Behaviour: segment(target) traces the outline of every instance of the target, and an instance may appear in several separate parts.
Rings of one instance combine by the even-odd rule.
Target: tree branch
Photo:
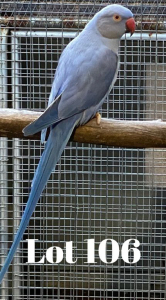
[[[143,148],[161,148],[166,147],[166,122],[162,122],[161,120],[149,121],[125,121],[109,119],[101,119],[101,124],[97,126],[95,118],[83,126],[81,126],[75,130],[71,138],[72,141],[83,143],[88,143],[102,145],[122,147]],[[38,118],[41,114],[40,112],[36,112],[25,110],[4,109],[0,109],[0,136],[3,137],[13,138],[36,139],[40,139],[40,133],[33,136],[25,137],[23,136],[22,129],[31,122]]]

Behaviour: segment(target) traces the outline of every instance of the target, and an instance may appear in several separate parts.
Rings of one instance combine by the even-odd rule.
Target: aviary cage
[[[1,287],[0,295],[2,300],[17,299],[127,299],[147,300],[166,299],[166,254],[166,221],[165,217],[166,197],[166,149],[129,149],[76,143],[72,142],[66,148],[42,195],[8,273]],[[102,117],[129,120],[141,120],[166,119],[166,12],[165,1],[66,1],[18,1],[1,1],[0,32],[0,107],[37,110],[41,111],[46,108],[52,81],[59,57],[66,44],[78,34],[93,15],[105,5],[112,3],[122,4],[133,10],[137,23],[137,31],[132,37],[124,36],[121,41],[120,52],[120,69],[118,79],[114,88],[102,108]],[[30,184],[42,150],[40,141],[0,138],[0,263],[3,263],[19,223],[30,189]],[[137,238],[140,242],[141,260],[135,264],[126,264],[120,257],[115,264],[104,264],[99,260],[97,250],[99,243],[107,238],[116,240],[120,246],[128,239]],[[27,265],[27,239],[38,239],[36,246],[36,261],[40,259],[48,247],[55,245],[64,248],[65,242],[72,240],[75,246],[74,254],[78,259],[77,264],[68,264],[64,259],[60,264],[52,265],[48,263],[32,265]],[[86,239],[95,239],[95,264],[85,264],[86,256]],[[108,251],[108,261],[112,252]]]

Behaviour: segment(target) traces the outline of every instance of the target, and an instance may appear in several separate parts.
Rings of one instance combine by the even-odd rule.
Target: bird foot
[[[96,118],[96,124],[99,125],[100,125],[101,121],[101,115],[98,111],[95,116]]]

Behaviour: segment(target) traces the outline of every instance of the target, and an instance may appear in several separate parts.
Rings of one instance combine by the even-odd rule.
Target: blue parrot
[[[41,141],[45,142],[47,129],[50,128],[50,133],[32,183],[30,195],[19,227],[7,257],[5,263],[0,272],[0,284],[4,276],[7,271],[28,224],[31,216],[42,192],[52,171],[55,167],[75,127],[84,124],[95,116],[116,81],[118,70],[118,51],[120,39],[125,32],[133,33],[135,29],[135,24],[132,12],[123,6],[114,4],[107,6],[98,12],[75,39],[69,43],[62,53],[57,68],[53,82],[48,104],[48,107],[40,117],[22,130],[25,136],[31,135],[41,131]]]

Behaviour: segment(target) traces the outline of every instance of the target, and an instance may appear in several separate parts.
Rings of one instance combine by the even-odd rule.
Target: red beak
[[[135,23],[134,18],[129,18],[126,22],[126,33],[131,33],[131,37],[132,36],[136,28],[136,24]]]

